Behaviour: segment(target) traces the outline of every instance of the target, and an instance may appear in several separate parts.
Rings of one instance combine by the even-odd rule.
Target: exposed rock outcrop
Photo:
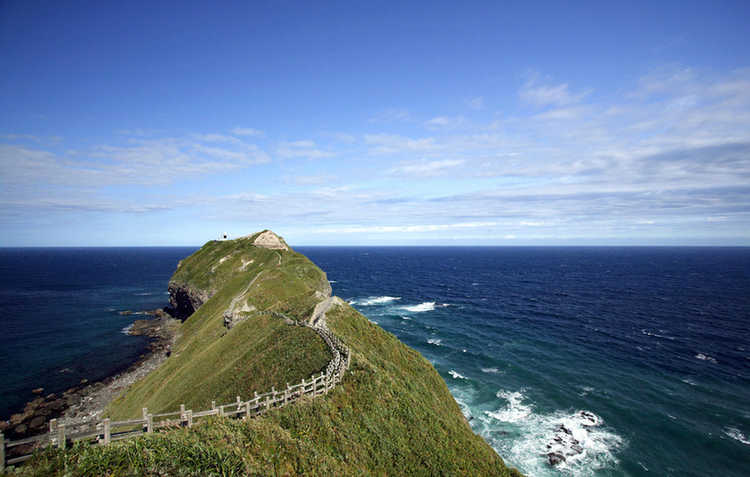
[[[168,285],[170,307],[166,310],[174,317],[184,320],[194,313],[201,305],[210,299],[211,295],[208,291],[193,288],[186,285],[170,282]]]
[[[253,243],[254,246],[261,247],[270,249],[281,250],[289,250],[289,249],[285,242],[277,235],[273,232],[269,230],[263,232],[257,237]]]

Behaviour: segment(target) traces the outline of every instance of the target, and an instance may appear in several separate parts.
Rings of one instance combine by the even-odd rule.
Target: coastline
[[[0,431],[8,438],[15,440],[48,432],[50,420],[55,419],[69,427],[81,425],[100,418],[109,403],[118,396],[132,384],[160,366],[170,354],[177,337],[177,329],[181,321],[170,315],[168,308],[136,312],[126,311],[119,313],[123,315],[149,315],[149,318],[136,320],[129,326],[128,334],[134,336],[145,336],[149,338],[148,350],[126,368],[102,379],[92,382],[84,379],[78,384],[58,394],[52,393],[43,396],[43,386],[32,391],[39,396],[25,404],[21,410],[10,415],[7,420],[0,421]]]

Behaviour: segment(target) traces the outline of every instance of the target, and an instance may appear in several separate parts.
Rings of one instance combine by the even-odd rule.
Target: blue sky
[[[750,3],[746,2],[523,2],[111,2],[5,2],[0,9],[0,246],[109,245],[199,245],[225,231],[236,237],[269,227],[295,245],[639,245],[750,245]]]

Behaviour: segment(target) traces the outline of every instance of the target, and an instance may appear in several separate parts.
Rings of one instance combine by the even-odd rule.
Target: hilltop
[[[172,312],[183,319],[169,357],[157,368],[109,404],[106,414],[113,419],[140,419],[144,406],[152,413],[171,412],[183,404],[190,409],[210,409],[211,401],[232,402],[236,396],[246,397],[320,374],[332,359],[331,349],[315,330],[323,328],[347,344],[351,362],[340,383],[324,396],[305,398],[245,421],[212,416],[189,428],[151,434],[105,446],[79,444],[66,451],[47,449],[21,470],[30,475],[147,474],[297,475],[306,474],[359,475],[521,475],[514,469],[510,469],[482,438],[473,433],[441,377],[426,359],[332,294],[326,274],[270,230],[233,240],[209,242],[180,263],[168,285]],[[302,322],[313,326],[293,326]]]

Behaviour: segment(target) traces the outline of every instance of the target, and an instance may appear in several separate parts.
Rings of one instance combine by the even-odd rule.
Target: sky
[[[589,2],[292,2],[280,0],[244,2],[48,2],[0,0],[0,246],[100,246],[199,245],[225,232],[235,237],[270,228],[294,245],[750,245],[750,2],[699,1]]]

